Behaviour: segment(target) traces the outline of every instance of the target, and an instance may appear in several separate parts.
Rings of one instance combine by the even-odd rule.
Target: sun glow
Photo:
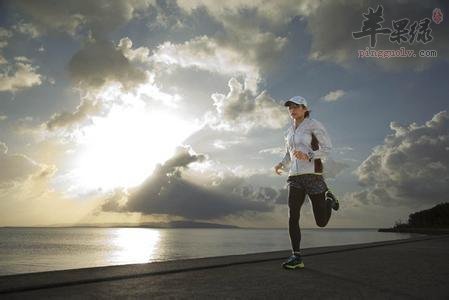
[[[160,235],[158,230],[146,228],[120,228],[115,230],[112,239],[111,237],[111,242],[118,250],[110,257],[111,263],[145,263],[151,261],[155,254],[159,249]]]
[[[94,117],[90,126],[84,128],[78,139],[83,148],[82,153],[79,157],[74,174],[78,183],[84,188],[89,190],[94,189],[110,190],[119,187],[125,187],[136,186],[152,173],[157,163],[162,163],[173,155],[176,147],[180,145],[187,137],[199,128],[197,123],[184,121],[172,112],[160,110],[156,111],[148,111],[142,107],[130,106],[116,106],[111,109],[106,117]]]

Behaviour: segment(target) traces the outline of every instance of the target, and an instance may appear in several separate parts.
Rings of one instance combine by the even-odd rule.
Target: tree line
[[[449,227],[449,202],[444,202],[446,203],[441,203],[429,209],[424,210],[420,211],[410,214],[408,219],[408,223],[396,222],[395,227]]]

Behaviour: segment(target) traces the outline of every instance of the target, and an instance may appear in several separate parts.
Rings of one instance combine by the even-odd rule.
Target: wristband
[[[314,158],[314,153],[311,151],[310,150],[307,154],[309,158],[309,162],[311,162]]]

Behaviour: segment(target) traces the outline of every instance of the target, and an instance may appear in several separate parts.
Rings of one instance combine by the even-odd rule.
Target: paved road
[[[58,271],[0,277],[0,299],[34,299],[38,298],[55,299],[109,299],[113,298],[178,299],[223,299],[380,299],[449,299],[449,235],[442,236],[428,236],[404,240],[342,246],[302,249],[305,269],[287,270],[281,269],[281,263],[291,252],[283,251],[233,256],[229,256],[145,264]]]

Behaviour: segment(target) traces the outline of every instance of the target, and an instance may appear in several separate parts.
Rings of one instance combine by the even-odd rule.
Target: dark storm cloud
[[[146,214],[163,214],[174,215],[190,219],[199,219],[204,220],[218,218],[247,211],[260,212],[268,212],[273,210],[275,199],[279,191],[268,187],[258,188],[244,185],[243,178],[230,175],[219,177],[212,181],[210,185],[201,186],[183,178],[183,171],[190,163],[205,160],[204,155],[193,155],[185,148],[179,148],[175,156],[162,165],[159,165],[152,175],[137,189],[131,192],[127,197],[127,202],[121,206],[119,203],[123,196],[120,192],[115,194],[102,205],[103,211],[134,212],[140,212]]]
[[[84,48],[75,54],[70,61],[69,65],[69,69],[71,76],[75,83],[87,86],[93,88],[99,88],[108,82],[120,82],[126,90],[146,81],[147,77],[144,71],[132,65],[119,49],[115,48],[111,42],[104,40],[91,42]]]
[[[385,206],[391,206],[404,205],[410,207],[435,204],[448,200],[449,185],[449,116],[448,111],[441,111],[422,126],[415,123],[403,127],[393,121],[390,126],[394,133],[386,137],[384,144],[376,147],[371,155],[357,168],[358,181],[365,190],[361,192],[352,193],[352,197],[357,201],[367,204],[375,204]]]
[[[369,46],[369,37],[358,39],[353,39],[352,32],[360,31],[364,19],[361,13],[367,13],[369,7],[376,10],[379,4],[383,5],[383,13],[384,21],[381,26],[392,28],[392,20],[407,18],[412,22],[419,21],[424,18],[432,18],[432,12],[434,8],[440,8],[445,12],[449,11],[447,2],[439,1],[373,1],[369,0],[359,1],[354,0],[346,1],[324,1],[307,17],[307,27],[312,36],[312,40],[310,56],[315,59],[330,61],[349,66],[360,60],[357,56],[357,50],[362,50]],[[449,33],[449,28],[446,20],[438,25],[432,22],[430,26],[432,30],[433,40],[426,44],[416,42],[411,45],[407,43],[396,44],[390,42],[387,35],[377,35],[376,49],[398,49],[402,46],[408,49],[434,49],[438,51],[438,58],[448,59],[449,55],[449,41],[446,37]],[[417,56],[416,58],[364,59],[380,65],[388,70],[396,70],[406,68],[420,70],[437,60],[433,58],[422,58]]]
[[[56,32],[63,32],[80,39],[84,41],[84,47],[73,56],[69,64],[69,70],[75,84],[83,84],[83,87],[97,88],[110,81],[120,82],[127,89],[145,81],[146,77],[145,72],[134,66],[130,62],[123,54],[121,50],[116,48],[110,40],[109,35],[120,26],[127,23],[147,9],[152,1],[110,1],[102,0],[90,2],[82,1],[19,1],[8,1],[13,12],[18,12],[20,16],[19,25],[25,24],[33,29],[36,35],[50,35]]]

